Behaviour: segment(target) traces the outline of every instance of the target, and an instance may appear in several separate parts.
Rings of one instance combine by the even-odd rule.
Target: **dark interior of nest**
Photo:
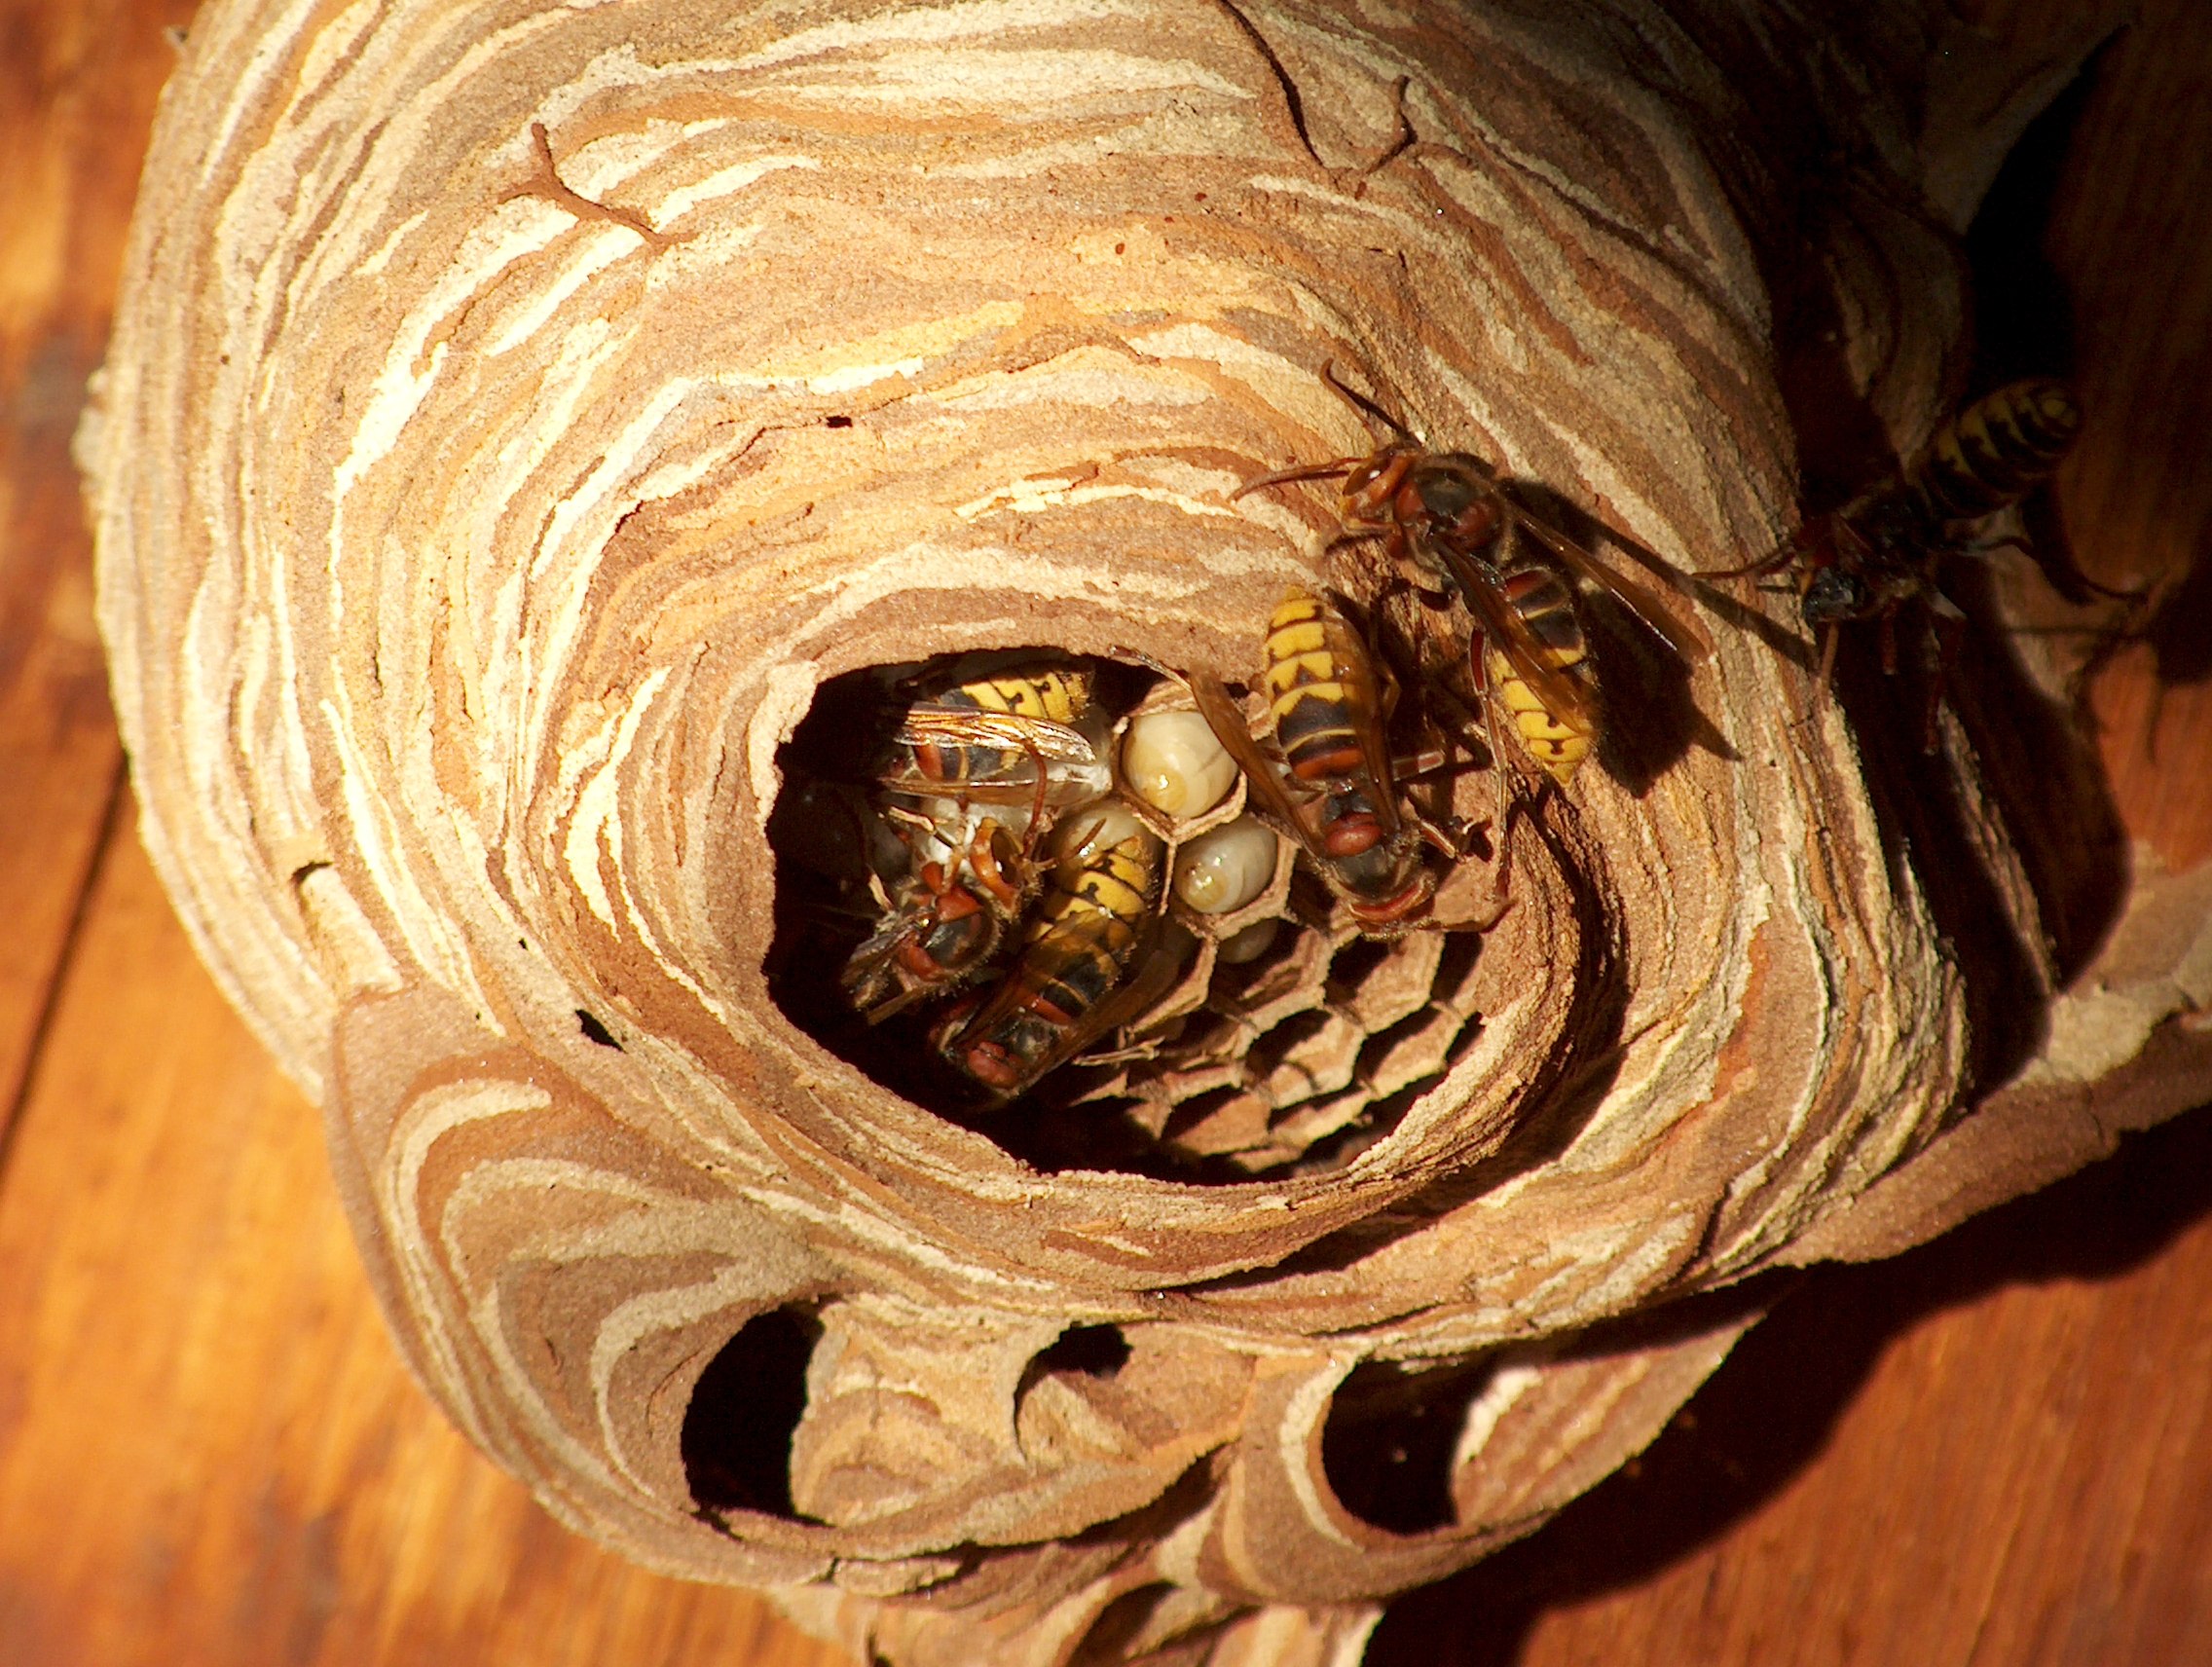
[[[1492,853],[1480,829],[1450,858],[1401,833],[1401,868],[1450,882],[1404,929],[1376,929],[1325,879],[1326,837],[1350,802],[1290,777],[1264,695],[1214,683],[1235,717],[1202,713],[1191,680],[1167,670],[1035,648],[865,669],[828,682],[777,759],[784,784],[769,824],[778,902],[768,987],[789,1020],[872,1080],[1045,1169],[1111,1169],[1205,1184],[1333,1168],[1386,1133],[1472,1045],[1480,1026],[1471,997],[1482,931],[1461,921],[1488,908]],[[1399,701],[1379,746],[1424,756],[1393,784],[1406,820],[1450,823],[1456,782],[1489,757],[1465,738],[1442,749],[1417,702]],[[1219,739],[1232,722],[1251,739],[1238,759]],[[1471,911],[1445,906],[1463,893],[1478,899]]]

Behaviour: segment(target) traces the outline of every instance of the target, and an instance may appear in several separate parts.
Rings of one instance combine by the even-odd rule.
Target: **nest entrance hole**
[[[1201,1667],[1210,1655],[1212,1640],[1222,1621],[1222,1604],[1198,1592],[1157,1580],[1120,1594],[1097,1614],[1067,1660],[1067,1667],[1126,1667],[1140,1662],[1145,1667]]]
[[[1024,1378],[1058,1372],[1096,1378],[1111,1378],[1128,1361],[1132,1351],[1126,1337],[1119,1326],[1111,1324],[1087,1324],[1070,1327],[1031,1360]]]
[[[1399,1536],[1414,1536],[1452,1526],[1457,1518],[1452,1489],[1458,1447],[1472,1407],[1493,1375],[1487,1359],[1472,1362],[1425,1366],[1388,1361],[1365,1361],[1339,1386],[1324,1423],[1321,1445],[1322,1470],[1340,1504],[1360,1520]]]
[[[1475,932],[1415,932],[1392,942],[1360,936],[1289,840],[1280,842],[1274,875],[1251,902],[1210,917],[1176,900],[1175,860],[1194,840],[1247,817],[1247,789],[1236,771],[1225,796],[1188,816],[1139,809],[1162,841],[1159,899],[1105,1023],[1015,1093],[1000,1094],[951,1062],[962,1018],[1022,981],[1041,992],[1025,938],[1055,888],[1051,840],[1097,822],[1099,803],[1137,800],[1124,756],[1133,720],[1194,705],[1180,677],[1148,666],[1028,648],[864,669],[827,681],[777,759],[784,786],[767,827],[775,863],[776,927],[768,960],[770,995],[794,1026],[883,1087],[989,1138],[1040,1169],[1110,1169],[1188,1182],[1232,1182],[1335,1163],[1382,1134],[1443,1072],[1448,1044],[1477,1023],[1460,988],[1481,942]],[[984,862],[1013,876],[1019,902],[1000,901],[986,928],[995,947],[960,972],[913,978],[892,966],[944,966],[943,945],[959,942],[947,917],[992,900],[977,878]],[[1042,688],[1052,680],[1087,691],[1084,715],[1027,734],[1023,713],[965,716],[980,683]],[[1373,1036],[1436,1035],[1432,1069],[1380,1071]],[[1028,832],[1041,771],[1055,795],[1082,768],[1100,796],[1049,805],[1041,833]],[[1071,727],[1096,749],[1094,763],[1064,763]],[[978,844],[986,821],[1005,825],[996,845]]]
[[[695,1385],[680,1431],[680,1451],[691,1499],[702,1510],[716,1512],[739,1509],[801,1520],[793,1505],[790,1474],[793,1440],[807,1407],[807,1368],[823,1327],[809,1309],[786,1307],[766,1312],[748,1320],[713,1357]]]

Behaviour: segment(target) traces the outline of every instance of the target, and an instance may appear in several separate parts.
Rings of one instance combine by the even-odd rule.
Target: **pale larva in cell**
[[[1200,913],[1217,914],[1239,908],[1266,889],[1275,871],[1279,841],[1271,829],[1247,815],[1198,836],[1181,848],[1176,857],[1173,883],[1176,894],[1186,906]]]
[[[1236,781],[1237,768],[1201,715],[1196,712],[1171,711],[1143,714],[1131,721],[1122,747],[1122,773],[1128,792],[1170,816],[1185,818],[1199,816],[1225,798]]]
[[[1145,827],[1143,821],[1126,806],[1106,798],[1069,810],[1053,829],[1051,843],[1056,871],[1065,876],[1090,864],[1098,853],[1113,847]]]
[[[1217,960],[1229,964],[1241,964],[1256,960],[1271,947],[1277,934],[1281,921],[1272,916],[1252,922],[1220,942],[1217,950]]]

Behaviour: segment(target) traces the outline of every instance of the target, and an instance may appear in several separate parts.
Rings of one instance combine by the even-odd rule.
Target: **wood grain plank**
[[[2212,1121],[2196,1118],[2152,1132],[2109,1162],[1889,1264],[1809,1277],[1737,1352],[1641,1462],[1572,1506],[1540,1535],[1454,1582],[1407,1600],[1385,1623],[1370,1658],[1375,1667],[1543,1667],[1604,1660],[1615,1667],[1838,1667],[1844,1663],[1938,1667],[2181,1667],[2212,1658],[2212,1342],[2201,1321],[2212,1274]]]
[[[455,1433],[404,1372],[376,1313],[326,1170],[318,1118],[241,1027],[194,958],[124,817],[107,845],[28,1096],[0,1205],[0,1661],[93,1667],[429,1664],[760,1663],[762,1667],[831,1667],[845,1659],[783,1624],[752,1594],[682,1584],[627,1566],[561,1529]]]
[[[12,0],[0,6],[0,168],[9,206],[0,245],[0,921],[7,922],[7,951],[0,955],[0,1138],[14,1109],[122,766],[92,617],[90,545],[68,448],[90,376],[105,345],[121,251],[156,94],[175,56],[161,29],[191,15],[185,0],[90,0],[81,6]]]

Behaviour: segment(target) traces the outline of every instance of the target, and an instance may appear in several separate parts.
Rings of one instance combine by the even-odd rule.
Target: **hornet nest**
[[[1954,233],[2052,76],[1970,85],[1939,7],[1886,0],[1821,24],[1768,0],[1384,6],[1047,0],[759,4],[214,0],[194,26],[148,161],[105,381],[84,433],[116,695],[155,859],[204,957],[260,1035],[326,1110],[337,1179],[388,1319],[417,1374],[470,1437],[570,1525],[663,1571],[767,1587],[800,1620],[900,1663],[1351,1662],[1383,1601],[1522,1535],[1646,1444],[1771,1299],[1760,1269],[1900,1249],[2211,1093],[2212,1042],[2173,1019],[2211,994],[2203,892],[2138,872],[2101,961],[2049,936],[2052,884],[1960,720],[1923,761],[1910,705],[1869,676],[1825,697],[1788,595],[1680,576],[1754,563],[1795,525],[1803,399],[1841,402],[1908,454],[1955,403],[1965,307]],[[1267,471],[1369,454],[1384,441],[1323,367],[1443,450],[1484,458],[1619,574],[1664,574],[1714,648],[1693,665],[1586,596],[1609,722],[1567,788],[1512,777],[1511,908],[1484,934],[1444,909],[1500,852],[1452,862],[1434,922],[1393,938],[1349,932],[1286,845],[1258,910],[1283,924],[1243,963],[1201,931],[1182,982],[1184,1054],[1129,1046],[994,1111],[906,1084],[927,1029],[836,1015],[796,897],[837,819],[777,814],[836,742],[835,690],[994,649],[1081,657],[1140,705],[1193,677],[1251,687],[1269,612],[1295,583],[1379,596],[1384,557],[1347,544],[1328,484],[1239,491]],[[1476,831],[1495,787],[1474,741],[1442,808]]]

